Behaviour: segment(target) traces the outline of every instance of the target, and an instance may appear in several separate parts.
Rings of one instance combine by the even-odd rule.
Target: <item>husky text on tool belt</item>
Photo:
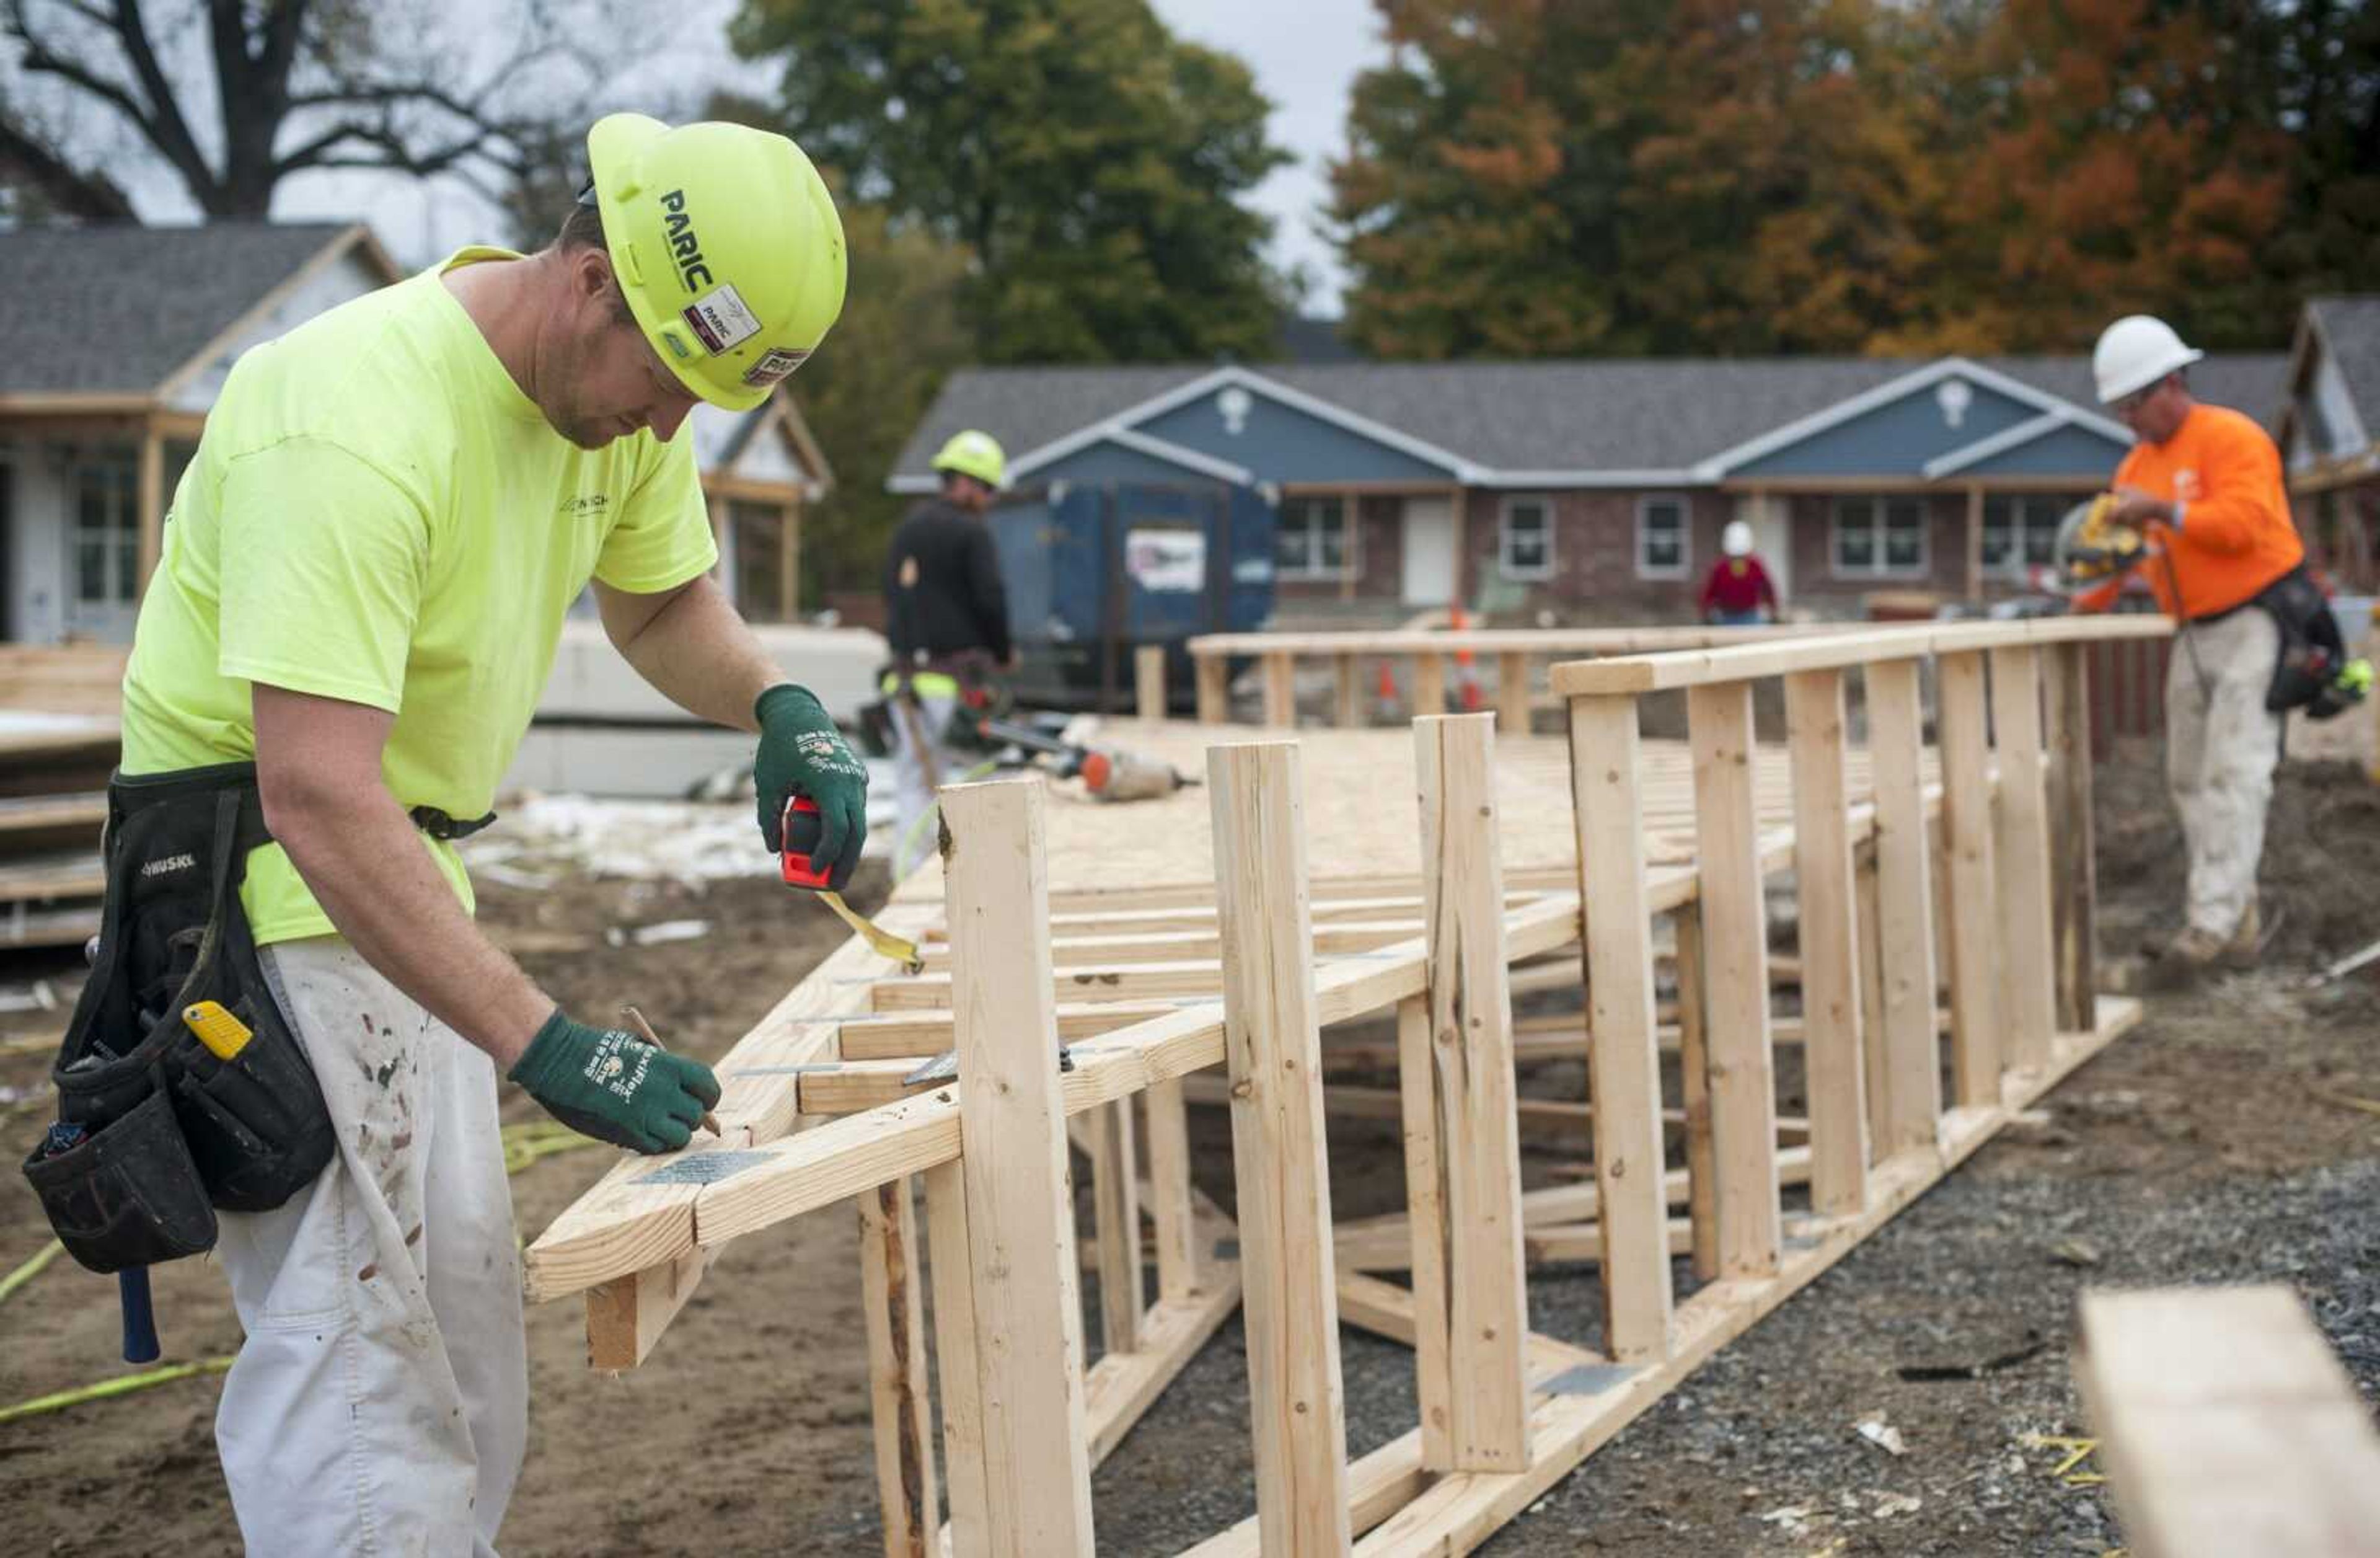
[[[334,1151],[330,1120],[310,1065],[267,985],[237,893],[249,851],[269,841],[251,764],[237,763],[112,780],[103,854],[108,883],[93,962],[54,1066],[60,1123],[83,1133],[61,1152],[34,1151],[24,1170],[63,1245],[87,1268],[108,1272],[202,1252],[216,1241],[216,1212],[273,1211],[313,1180]],[[193,1008],[236,1021],[249,1036],[220,1053],[184,1017]]]

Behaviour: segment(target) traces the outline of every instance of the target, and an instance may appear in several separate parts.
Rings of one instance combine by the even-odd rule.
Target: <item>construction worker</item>
[[[1752,527],[1742,519],[1730,521],[1722,532],[1722,556],[1711,569],[1698,601],[1704,621],[1719,626],[1735,627],[1755,626],[1776,617],[1780,606],[1774,584],[1755,553]]]
[[[333,310],[239,359],[178,490],[123,688],[125,773],[186,773],[225,784],[227,816],[257,798],[272,842],[249,853],[239,900],[265,981],[315,1076],[336,1142],[329,1165],[275,1211],[221,1216],[219,1251],[247,1339],[224,1387],[216,1432],[232,1502],[249,1553],[491,1552],[526,1446],[527,1376],[516,1246],[498,1123],[500,1075],[577,1130],[644,1153],[680,1149],[721,1089],[709,1067],[565,1012],[472,923],[470,886],[452,840],[482,825],[547,677],[566,609],[590,582],[609,638],[643,677],[692,713],[756,734],[760,842],[772,851],[790,796],[819,803],[824,856],[847,878],[865,830],[865,773],[814,696],[787,681],[709,575],[717,558],[686,420],[698,401],[752,410],[818,346],[841,310],[846,274],[842,226],[824,183],[793,141],[751,128],[613,115],[589,133],[589,183],[552,245],[529,256],[470,247],[411,279]]]
[[[886,558],[884,576],[888,638],[894,661],[882,684],[889,701],[897,800],[894,864],[896,877],[913,869],[936,846],[923,822],[940,785],[953,778],[955,754],[947,734],[964,687],[1014,663],[1006,602],[994,543],[984,519],[1005,479],[1003,449],[989,433],[968,429],[950,437],[931,462],[941,482],[940,494],[918,505],[896,528]]]
[[[2146,546],[2142,570],[2164,609],[2180,624],[2165,688],[2168,784],[2185,834],[2188,858],[2187,920],[2159,959],[2177,972],[2254,962],[2263,934],[2255,880],[2282,734],[2282,714],[2266,707],[2283,645],[2278,615],[2259,601],[2302,565],[2304,553],[2288,506],[2279,454],[2272,438],[2251,417],[2194,400],[2186,370],[2202,356],[2159,319],[2134,314],[2109,324],[2096,343],[2093,363],[2099,398],[2137,439],[2116,473],[2107,524],[2141,534]]]

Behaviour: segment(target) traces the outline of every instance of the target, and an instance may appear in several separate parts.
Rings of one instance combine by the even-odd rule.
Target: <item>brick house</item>
[[[1926,359],[1848,359],[1586,360],[1426,364],[1322,362],[1224,366],[969,369],[954,373],[899,457],[888,485],[896,493],[931,492],[930,455],[952,432],[978,426],[1004,443],[1014,487],[1075,482],[1236,485],[1257,491],[1276,516],[1277,617],[1284,623],[1391,618],[1459,602],[1505,616],[1547,611],[1564,620],[1676,620],[1689,615],[1727,522],[1745,518],[1790,602],[1832,615],[1855,613],[1874,591],[1916,590],[1945,598],[1985,599],[2021,589],[2028,566],[2046,562],[2058,520],[2070,505],[2103,486],[2131,438],[2095,405],[2086,357]],[[2192,370],[2200,396],[2268,420],[2281,402],[2289,359],[2280,354],[2216,354]]]

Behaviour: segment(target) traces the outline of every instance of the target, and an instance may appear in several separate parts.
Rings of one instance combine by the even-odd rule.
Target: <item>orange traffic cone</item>
[[[1389,660],[1384,658],[1378,663],[1376,693],[1378,715],[1385,722],[1393,722],[1398,702],[1398,692]]]

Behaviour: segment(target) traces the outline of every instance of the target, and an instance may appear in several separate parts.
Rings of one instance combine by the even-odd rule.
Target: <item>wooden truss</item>
[[[946,790],[942,901],[905,887],[885,922],[929,946],[927,971],[904,975],[856,942],[834,954],[721,1063],[726,1141],[673,1159],[623,1161],[528,1248],[531,1297],[586,1294],[591,1361],[637,1366],[727,1241],[850,1199],[859,1207],[887,1552],[1038,1555],[1093,1551],[1089,1474],[1237,1304],[1245,1310],[1257,1471],[1256,1515],[1195,1547],[1196,1553],[1445,1553],[1474,1548],[1731,1338],[1792,1295],[2137,1018],[2133,1003],[2094,996],[2084,643],[2168,631],[2160,618],[1887,629],[1556,666],[1571,728],[1559,795],[1523,742],[1500,755],[1491,715],[1423,718],[1411,727],[1419,871],[1308,876],[1316,849],[1342,867],[1401,827],[1377,777],[1354,804],[1301,773],[1375,732],[1211,746],[1205,793],[1131,809],[1052,804],[1038,781]],[[1421,1410],[1413,1431],[1351,1463],[1345,1446],[1337,1336],[1343,1321],[1413,1345]],[[1405,1142],[1407,1208],[1401,1217],[1333,1224],[1322,1119],[1332,1106],[1394,1114]],[[1606,1298],[1599,1337],[1551,1337],[1528,1328],[1529,1263],[1595,1260]],[[1230,1107],[1239,1203],[1228,1218],[1191,1186],[1184,1108],[1196,1091]],[[1593,1180],[1523,1190],[1519,1142],[1533,1128],[1592,1136]],[[1151,877],[1131,850],[1147,836],[1202,830],[1212,843],[1212,884]],[[1587,1100],[1522,1099],[1518,1065],[1585,1054]],[[1686,743],[1643,741],[1638,700],[1679,688],[1689,702]],[[1807,1119],[1779,1119],[1772,1056],[1789,1040],[1803,1050]],[[1782,754],[1755,743],[1753,684],[1781,677],[1788,730]],[[1353,1053],[1395,1062],[1393,1095],[1331,1089],[1327,1075]],[[1767,886],[1791,872],[1799,957],[1771,958]],[[1514,1020],[1512,991],[1582,984],[1585,1011]],[[1069,1147],[1087,1159],[1097,1211],[1091,1249],[1077,1251]],[[914,1185],[920,1180],[931,1263],[935,1368],[928,1368]],[[1323,1029],[1392,1014],[1395,1043],[1323,1047]],[[1101,1357],[1087,1370],[1078,1271],[1099,1272]],[[1136,886],[1058,890],[1052,859],[1077,875],[1135,871]],[[1845,677],[1862,678],[1866,744],[1852,743]],[[1779,975],[1800,983],[1799,1020],[1771,1016]],[[1690,1255],[1698,1287],[1676,1296],[1671,1254]],[[1196,730],[1138,728],[1129,740],[1196,740]],[[1679,1096],[1664,1106],[1663,1053],[1675,1052]],[[1938,740],[1923,743],[1929,666]],[[1559,831],[1559,865],[1524,847]],[[956,1079],[915,1072],[948,1052]]]

